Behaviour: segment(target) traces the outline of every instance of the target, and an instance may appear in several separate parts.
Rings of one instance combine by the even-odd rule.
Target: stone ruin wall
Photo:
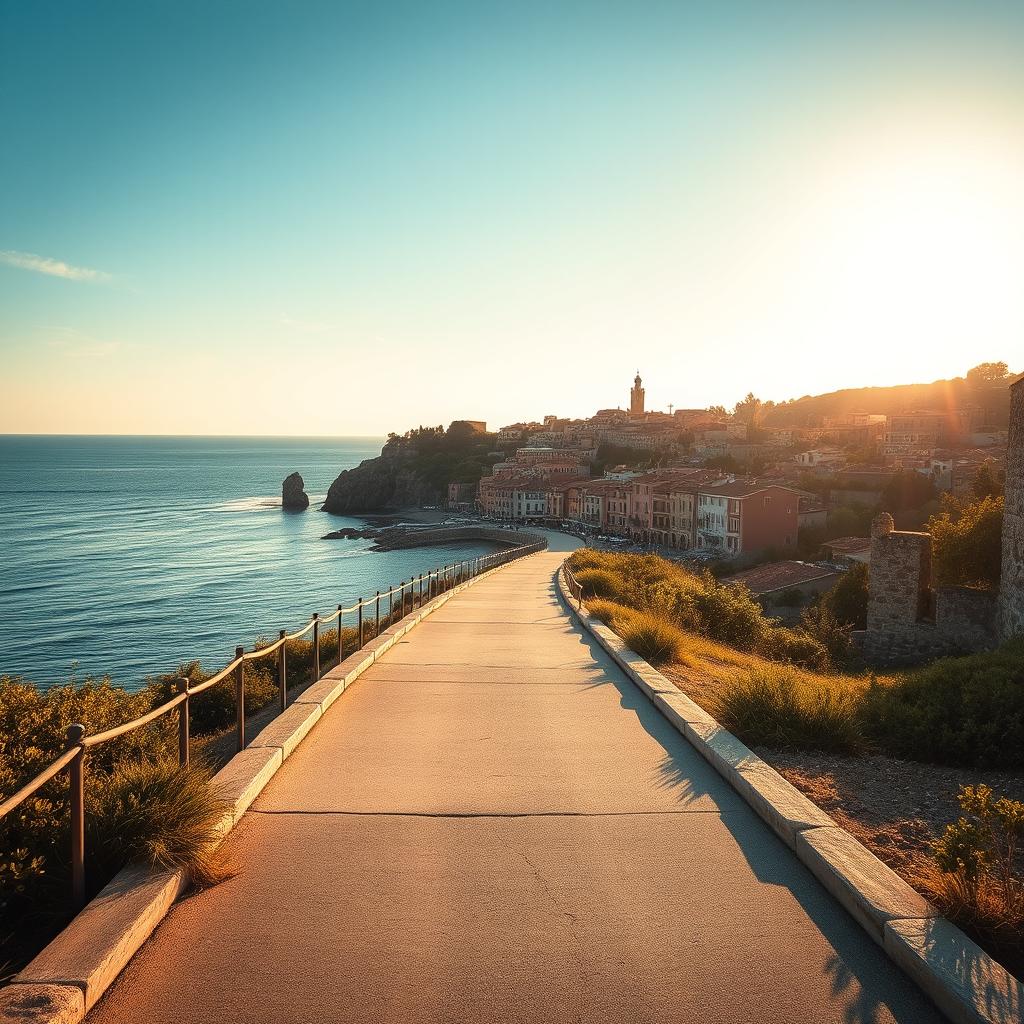
[[[1005,640],[1018,635],[1024,635],[1024,377],[1011,387],[1010,417],[1005,489],[1005,507],[1002,537],[1002,570],[999,600],[999,626],[1000,638]]]
[[[907,665],[952,652],[952,645],[933,619],[930,585],[931,573],[931,539],[928,533],[895,530],[892,515],[883,512],[872,522],[869,595],[866,630],[856,636],[866,661],[879,666]]]
[[[941,587],[931,591],[931,539],[930,534],[895,530],[892,516],[882,512],[872,524],[870,575],[867,629],[854,635],[866,659],[877,666],[911,664],[942,656],[988,649],[1014,636],[1024,635],[1024,377],[1012,386],[1004,522],[1002,536],[1002,575],[999,593],[956,587]]]

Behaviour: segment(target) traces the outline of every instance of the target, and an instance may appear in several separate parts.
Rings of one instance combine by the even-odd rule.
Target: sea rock
[[[359,528],[343,528],[329,533],[320,538],[329,540],[340,539],[373,539],[379,536],[381,531],[373,528],[360,529]]]
[[[283,509],[304,510],[309,507],[309,499],[304,490],[304,480],[298,472],[293,472],[284,479],[282,489],[282,505]]]

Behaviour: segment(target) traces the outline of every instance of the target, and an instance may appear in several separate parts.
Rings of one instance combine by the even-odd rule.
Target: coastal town
[[[845,565],[869,562],[871,510],[888,503],[903,528],[919,529],[944,492],[960,498],[1000,490],[1006,467],[1007,421],[983,397],[1013,379],[1004,364],[993,363],[972,370],[981,398],[972,405],[884,413],[867,409],[824,417],[810,425],[770,426],[771,407],[750,396],[730,413],[723,408],[648,410],[639,370],[629,392],[628,408],[604,408],[585,420],[545,416],[543,421],[506,424],[493,435],[501,446],[490,472],[475,483],[449,482],[448,509],[478,512],[484,519],[561,526],[617,544],[629,543],[698,561],[728,559],[739,567],[771,557],[778,563],[742,579],[758,595],[801,589],[812,593],[832,583]],[[485,433],[484,422],[465,421],[471,429]]]

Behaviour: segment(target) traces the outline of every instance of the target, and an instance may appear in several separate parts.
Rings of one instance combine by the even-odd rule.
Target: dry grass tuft
[[[629,647],[652,664],[680,661],[683,657],[686,638],[684,632],[660,617],[651,613],[624,609],[624,614],[613,618],[614,629]]]
[[[723,689],[711,710],[726,727],[733,731],[747,744],[817,750],[849,754],[860,752],[864,745],[858,714],[863,687],[844,686],[836,679],[800,672],[790,667],[766,664],[748,672]]]
[[[97,853],[114,864],[141,862],[163,869],[186,869],[195,885],[208,886],[222,880],[227,873],[214,848],[218,833],[217,827],[228,805],[212,791],[210,770],[201,765],[179,766],[176,761],[162,759],[154,762],[131,762],[117,766],[92,797],[90,811],[91,826],[96,833]]]

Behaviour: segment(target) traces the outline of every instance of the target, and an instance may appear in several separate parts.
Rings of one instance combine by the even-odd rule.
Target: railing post
[[[244,688],[244,660],[239,660],[235,670],[236,706],[236,744],[238,752],[245,748],[245,711]],[[235,660],[242,659],[244,652],[244,647],[238,646],[235,652]]]
[[[278,649],[279,700],[281,713],[287,709],[287,671],[286,630],[282,629],[279,632],[280,647]]]
[[[80,746],[85,734],[85,727],[80,724],[71,724],[66,731],[66,749],[79,748],[69,767],[69,774],[71,842],[72,896],[75,911],[81,910],[85,905],[85,825],[84,770],[85,748]]]
[[[364,606],[364,599],[360,598],[358,605],[358,619],[357,628],[358,632],[357,641],[358,645],[357,649],[361,649],[364,641],[364,625],[363,627],[364,614],[363,610]]]
[[[189,733],[190,701],[189,692],[190,680],[186,677],[182,677],[178,682],[178,691],[186,696],[179,706],[179,763],[183,768],[189,764]]]
[[[338,635],[338,663],[339,666],[344,659],[344,647],[342,621],[343,615],[343,607],[339,602],[338,609],[337,625]]]
[[[393,618],[394,604],[394,587],[390,586],[388,593],[389,605],[388,620],[389,626]]]
[[[320,657],[319,634],[319,621],[318,612],[312,613],[313,629],[312,635],[313,651],[313,683],[319,681],[320,675]]]
[[[380,630],[379,626],[380,620],[380,592],[379,589],[376,593],[375,612],[375,636],[379,635]]]

